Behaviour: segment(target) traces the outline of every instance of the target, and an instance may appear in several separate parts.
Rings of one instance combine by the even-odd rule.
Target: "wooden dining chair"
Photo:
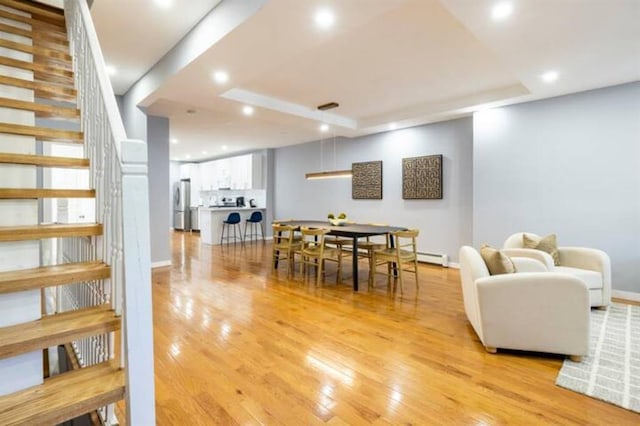
[[[341,266],[343,258],[349,258],[353,253],[353,239],[351,238],[332,235],[325,235],[325,246],[332,249],[338,250],[340,257],[339,261]]]
[[[394,238],[395,245],[393,248],[389,246],[385,248],[373,251],[372,259],[373,269],[370,274],[369,281],[369,287],[373,287],[375,283],[375,278],[376,274],[383,274],[387,275],[388,286],[390,284],[392,275],[395,279],[396,270],[400,286],[401,294],[403,294],[403,273],[406,272],[414,273],[416,281],[416,290],[419,289],[416,239],[419,234],[419,230],[413,230],[397,231],[390,234],[389,239]],[[386,265],[386,273],[378,272],[378,266]]]
[[[334,261],[337,263],[337,271],[336,282],[341,282],[341,250],[326,246],[325,241],[325,237],[329,230],[320,228],[314,229],[302,227],[300,232],[302,236],[302,247],[299,253],[301,256],[301,273],[305,274],[307,267],[314,267],[316,271],[316,285],[320,285],[320,281],[325,269],[325,260]]]
[[[373,272],[373,250],[381,250],[389,246],[389,241],[388,234],[384,235],[367,236],[362,240],[358,242],[358,252],[357,254],[360,259],[366,259],[368,263],[370,277]],[[367,225],[378,226],[388,226],[387,224],[375,223],[370,223]],[[379,237],[385,238],[384,242],[380,238],[376,239],[374,238]]]
[[[302,248],[302,241],[301,236],[296,235],[296,228],[291,226],[283,225],[274,222],[272,225],[273,236],[272,259],[272,269],[275,270],[281,261],[287,261],[287,276],[290,277],[294,270],[294,253]]]

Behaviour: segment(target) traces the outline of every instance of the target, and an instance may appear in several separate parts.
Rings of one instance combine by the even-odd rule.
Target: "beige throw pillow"
[[[491,275],[505,274],[510,273],[515,273],[516,269],[514,264],[510,258],[502,252],[485,244],[480,248],[480,253]]]
[[[554,265],[559,266],[559,257],[557,243],[557,239],[555,234],[551,234],[542,238],[527,234],[523,232],[523,247],[526,248],[537,249],[545,252],[551,255],[553,259]]]

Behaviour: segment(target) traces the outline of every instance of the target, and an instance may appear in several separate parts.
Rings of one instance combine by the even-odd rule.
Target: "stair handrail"
[[[153,365],[153,332],[151,298],[151,277],[147,149],[146,142],[127,138],[88,6],[85,0],[65,0],[64,5],[70,50],[74,59],[73,64],[75,83],[78,90],[78,105],[81,110],[81,126],[85,140],[85,156],[90,159],[90,184],[96,191],[96,221],[103,224],[103,236],[96,239],[96,257],[111,266],[111,302],[116,314],[122,315],[122,344],[121,363],[126,369],[127,384],[126,399],[127,424],[140,425],[155,424],[154,374]]]

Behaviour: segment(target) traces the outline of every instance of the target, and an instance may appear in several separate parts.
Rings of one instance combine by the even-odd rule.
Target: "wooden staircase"
[[[75,104],[77,96],[73,81],[72,61],[67,40],[64,15],[61,10],[26,0],[0,0],[0,87],[33,91],[35,101],[0,96],[0,108],[28,112],[39,118],[67,120],[77,120],[81,113]],[[46,378],[43,384],[0,397],[0,425],[57,424],[123,399],[125,392],[125,373],[113,359],[93,366]],[[0,360],[94,336],[117,331],[121,328],[121,319],[108,303],[67,312],[43,316],[39,320],[0,328]],[[69,284],[108,279],[111,273],[110,267],[99,260],[0,272],[0,297],[13,293]],[[99,223],[55,224],[42,223],[31,225],[0,226],[0,243],[55,238],[93,237],[102,235],[103,227]],[[13,166],[0,168],[0,176],[21,167],[56,168],[90,168],[89,159],[59,157],[11,152],[0,152],[0,164]],[[83,143],[84,136],[82,132],[5,122],[0,122],[0,140],[8,135],[30,136],[36,139],[37,143],[48,142]],[[17,200],[51,198],[96,198],[94,189],[12,188],[1,187],[6,179],[0,179],[0,200]],[[5,66],[30,72],[34,80],[5,75]],[[8,50],[31,55],[31,61],[7,57],[2,53]],[[15,35],[24,38],[23,42],[14,41]]]

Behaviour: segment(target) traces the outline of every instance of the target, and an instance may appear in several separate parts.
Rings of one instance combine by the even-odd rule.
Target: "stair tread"
[[[36,3],[16,0],[0,0],[0,5],[24,12],[30,13],[35,20],[41,20],[45,22],[52,22],[58,24],[64,24],[64,12],[60,9],[49,7],[42,5]]]
[[[0,107],[32,111],[36,113],[45,113],[50,115],[63,117],[76,118],[80,116],[80,109],[75,108],[44,104],[34,102],[18,100],[2,97],[0,97]]]
[[[0,75],[0,84],[25,88],[35,90],[46,91],[64,94],[76,97],[77,93],[76,89],[40,81],[26,80],[14,77]]]
[[[64,141],[82,143],[84,137],[82,132],[63,130],[47,128],[35,126],[30,126],[6,123],[0,123],[0,133],[6,133],[18,135],[33,136],[40,140],[53,141]]]
[[[32,38],[32,32],[30,29],[26,29],[3,23],[0,22],[0,31],[2,32],[9,33],[17,35],[28,38]]]
[[[19,78],[0,75],[0,84],[3,85],[28,89],[36,91],[36,98],[40,97],[47,98],[54,98],[58,97],[62,98],[67,102],[75,103],[76,101],[77,92],[75,88],[63,86],[49,82],[30,80],[26,80]]]
[[[0,163],[9,164],[13,164],[30,165],[46,167],[71,168],[89,168],[89,159],[79,158],[36,155],[24,154],[0,153]]]
[[[0,328],[0,359],[14,356],[36,350],[54,346],[86,337],[110,332],[119,329],[120,319],[108,304],[51,315],[47,315],[38,320],[12,326]]]
[[[73,263],[2,272],[0,274],[0,294],[41,288],[84,281],[90,281],[109,278],[111,269],[110,266],[98,261]]]
[[[44,75],[43,77],[49,78],[49,76],[67,80],[73,82],[73,71],[65,68],[57,67],[44,64],[38,63],[0,56],[0,65],[23,69],[36,72]]]
[[[0,38],[0,47],[2,47],[30,54],[48,57],[62,61],[70,62],[72,60],[69,54],[58,50],[42,47],[35,45],[30,45]]]
[[[95,189],[64,189],[42,188],[0,188],[0,199],[27,199],[50,198],[95,198]]]
[[[41,22],[36,19],[29,16],[20,15],[0,8],[0,17],[10,20],[30,25],[35,29],[37,29],[33,27],[43,27],[41,28],[36,28],[40,31],[45,32],[53,32],[57,34],[63,34],[66,30],[63,24],[57,24],[46,22]]]
[[[108,362],[58,375],[45,380],[44,384],[32,387],[16,393],[0,397],[0,424],[5,425],[42,424],[58,424],[124,398],[125,388],[125,377],[124,370],[119,368],[114,362]]]
[[[73,88],[75,84],[74,80],[72,76],[67,76],[56,74],[52,74],[45,71],[34,70],[33,73],[34,80],[53,84],[57,84],[69,88]]]
[[[0,241],[15,241],[32,240],[46,238],[60,238],[67,237],[90,236],[102,235],[104,225],[95,223],[74,223],[72,224],[46,224],[26,226],[4,226],[0,227]]]
[[[53,35],[49,32],[41,32],[30,29],[26,29],[5,23],[0,22],[0,32],[16,35],[31,39],[33,43],[33,45],[43,47],[46,45],[51,49],[60,50],[68,53],[69,44],[64,33],[57,33]]]

